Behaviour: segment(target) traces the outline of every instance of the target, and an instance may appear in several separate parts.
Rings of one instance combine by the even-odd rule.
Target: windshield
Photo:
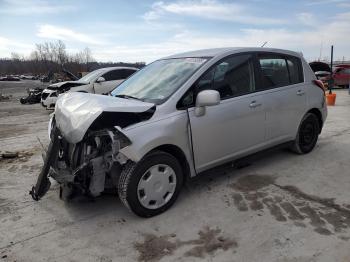
[[[147,102],[159,104],[163,102],[169,97],[183,84],[192,76],[194,72],[200,68],[207,60],[207,58],[178,58],[174,59],[168,59],[155,61],[142,69],[120,84],[112,93],[113,96],[132,97]]]
[[[87,74],[83,77],[79,79],[79,81],[86,82],[90,82],[95,79],[98,75],[102,73],[105,70],[99,69],[94,71],[93,71]]]

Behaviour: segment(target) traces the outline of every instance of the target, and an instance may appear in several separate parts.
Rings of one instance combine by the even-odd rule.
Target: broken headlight
[[[108,133],[111,138],[112,142],[118,144],[118,151],[123,148],[130,145],[131,143],[130,139],[125,135],[117,128],[114,130],[109,130]]]

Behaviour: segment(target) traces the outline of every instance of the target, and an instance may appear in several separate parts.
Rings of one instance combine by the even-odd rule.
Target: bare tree
[[[86,47],[81,53],[80,58],[81,56],[82,62],[82,63],[86,64],[86,71],[89,71],[89,63],[93,62],[94,60],[92,56],[92,54],[90,48]]]
[[[52,42],[48,43],[48,48],[49,46],[48,50],[50,61],[53,62],[57,63],[58,61],[58,52],[57,47],[55,42]]]
[[[91,50],[87,47],[83,50],[74,54],[68,54],[66,50],[66,46],[63,41],[59,40],[58,41],[52,42],[39,43],[35,45],[35,50],[33,50],[27,58],[20,54],[13,52],[11,55],[11,59],[0,59],[0,74],[22,74],[26,73],[37,74],[46,74],[49,72],[61,72],[61,68],[64,64],[65,68],[77,75],[79,73],[83,71],[88,71],[95,70],[102,67],[113,66],[132,66],[140,68],[146,64],[142,62],[136,63],[111,63],[113,62],[105,63],[97,63],[93,57]]]
[[[68,60],[68,56],[66,51],[66,47],[63,41],[59,40],[56,42],[57,56],[57,62],[61,65],[62,65]]]
[[[15,61],[17,61],[21,60],[21,55],[15,52],[12,52],[11,55],[11,59]]]
[[[36,50],[35,50],[31,52],[29,56],[29,60],[38,61],[40,60],[40,56],[38,51]]]

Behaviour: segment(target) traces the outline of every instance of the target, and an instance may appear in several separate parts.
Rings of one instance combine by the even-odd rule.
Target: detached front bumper
[[[58,153],[58,134],[57,130],[54,130],[52,134],[52,138],[48,147],[48,149],[45,157],[44,164],[39,175],[37,179],[36,185],[32,187],[31,191],[29,192],[33,199],[37,201],[43,196],[46,194],[49,189],[51,185],[51,183],[48,177],[48,174],[50,170],[51,165],[53,164],[57,157]]]

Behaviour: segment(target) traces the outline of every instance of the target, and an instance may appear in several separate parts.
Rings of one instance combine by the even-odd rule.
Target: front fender
[[[185,156],[190,167],[191,176],[195,176],[194,164],[192,158],[192,151],[191,147],[188,117],[185,111],[177,112],[163,119],[156,119],[139,125],[124,129],[122,132],[130,139],[132,144],[120,150],[121,153],[134,162],[138,162],[148,153],[159,146],[166,145],[173,145],[181,149]]]

